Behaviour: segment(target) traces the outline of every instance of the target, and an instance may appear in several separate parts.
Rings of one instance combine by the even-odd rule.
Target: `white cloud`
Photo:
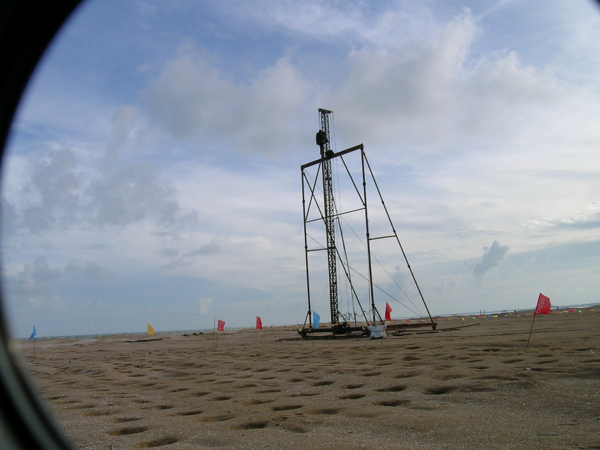
[[[343,113],[345,118],[345,135],[352,141],[364,141],[378,145],[397,138],[407,131],[413,136],[416,132],[419,138],[444,142],[444,138],[452,129],[461,100],[459,96],[460,81],[469,49],[477,29],[469,12],[465,12],[441,30],[433,39],[429,36],[392,46],[386,46],[373,49],[368,47],[350,53],[348,77],[344,84],[332,94],[332,108]]]
[[[161,179],[159,171],[154,164],[120,164],[111,169],[95,172],[84,171],[72,150],[63,149],[58,151],[31,157],[29,161],[29,170],[23,172],[23,177],[11,181],[19,185],[20,189],[11,188],[11,197],[6,198],[9,230],[23,233],[94,226],[124,226],[150,219],[163,229],[183,224],[193,224],[196,220],[194,211],[184,211],[177,202],[175,190],[166,180]]]
[[[132,139],[134,133],[137,120],[139,116],[139,107],[132,105],[124,105],[119,108],[113,117],[112,123],[113,127],[112,136],[107,146],[107,150],[105,156],[106,164],[109,164],[117,162],[118,158],[118,150],[129,141]]]
[[[170,259],[164,266],[167,269],[176,269],[185,266],[191,265],[199,258],[210,258],[212,261],[212,256],[222,251],[222,244],[218,238],[213,238],[211,241],[194,250],[184,252],[180,253],[177,249],[163,249],[161,253]]]
[[[338,2],[311,0],[300,2],[290,1],[263,0],[250,3],[246,2],[222,2],[224,14],[235,16],[241,21],[250,21],[258,26],[268,30],[274,29],[285,35],[290,34],[300,36],[301,39],[310,39],[320,42],[339,44],[354,43],[364,45],[378,45],[406,40],[420,34],[427,34],[431,28],[436,26],[431,10],[413,1],[384,1],[367,4],[363,2]]]
[[[175,138],[199,137],[204,147],[214,145],[214,139],[224,140],[223,148],[245,153],[277,153],[294,145],[298,133],[293,126],[300,121],[310,85],[294,67],[288,57],[283,57],[274,65],[266,68],[247,84],[237,83],[226,74],[219,71],[206,52],[197,52],[185,45],[177,58],[167,63],[153,86],[142,94],[142,104],[146,107],[152,125],[164,129]]]
[[[154,220],[161,227],[167,228],[173,225],[181,212],[172,187],[160,179],[158,170],[153,164],[122,166],[111,173],[95,179],[91,182],[86,192],[90,199],[85,206],[88,209],[93,222],[99,225],[109,225],[124,226],[147,219]],[[194,220],[193,212],[185,214],[190,220]]]
[[[510,248],[511,247],[500,245],[498,241],[494,241],[491,247],[484,247],[484,253],[480,262],[476,263],[473,269],[473,273],[479,283],[484,274],[499,264],[505,256]]]
[[[199,315],[203,316],[208,315],[211,310],[212,305],[214,301],[210,298],[205,298],[203,297],[198,300],[199,305],[199,309],[198,311]]]
[[[56,269],[52,269],[49,265],[46,258],[43,256],[36,259],[35,261],[25,264],[23,270],[19,273],[14,281],[17,290],[21,290],[30,294],[36,294],[48,292],[56,283],[60,279],[60,274]]]
[[[22,217],[22,225],[34,232],[50,228],[68,226],[79,207],[78,191],[82,181],[81,174],[77,172],[75,158],[72,152],[68,150],[61,150],[48,159],[40,159],[32,161],[31,174],[29,180],[20,180],[23,182],[21,190],[26,200],[19,211]]]

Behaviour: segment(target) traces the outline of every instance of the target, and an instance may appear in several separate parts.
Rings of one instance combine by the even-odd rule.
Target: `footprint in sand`
[[[438,378],[442,381],[446,381],[460,379],[465,377],[465,375],[461,374],[446,374]]]
[[[281,425],[281,426],[284,430],[296,433],[306,433],[310,432],[310,430],[306,428],[299,425],[286,423],[286,424]]]
[[[395,386],[390,386],[385,388],[377,389],[377,392],[400,392],[405,390],[406,388],[406,386],[402,385],[393,385]]]
[[[237,389],[244,389],[257,387],[259,385],[252,383],[246,383],[244,384],[233,386]]]
[[[140,448],[153,448],[160,447],[177,443],[178,439],[174,437],[163,437],[150,441],[144,442],[140,444],[139,445]]]
[[[349,384],[342,387],[345,389],[356,389],[360,388],[364,386],[364,384]]]
[[[248,422],[241,424],[232,426],[231,428],[233,429],[240,430],[263,429],[269,426],[269,422],[267,421],[251,421],[253,422]]]
[[[173,407],[170,405],[158,405],[154,407],[154,409],[163,410],[171,409]]]
[[[442,395],[450,392],[454,390],[455,389],[449,386],[435,386],[437,387],[432,387],[425,389],[422,393],[425,395]]]
[[[366,394],[354,393],[352,394],[345,395],[338,397],[341,399],[349,399],[353,400],[362,398],[366,396]]]
[[[259,394],[274,393],[278,393],[282,391],[279,389],[266,389],[264,390],[258,391],[255,393]]]
[[[274,400],[263,400],[255,399],[248,402],[246,403],[247,405],[252,406],[256,406],[260,405],[274,402]]]
[[[203,411],[201,410],[192,410],[190,411],[183,411],[175,413],[174,415],[179,416],[194,416],[203,413]]]
[[[410,373],[405,373],[396,375],[394,378],[399,379],[409,378],[416,377],[420,375],[420,373],[416,372],[408,372]]]
[[[136,427],[127,427],[116,429],[117,430],[108,431],[107,434],[114,436],[121,436],[141,433],[147,431],[149,427],[143,426],[140,426]]]
[[[190,389],[188,388],[176,388],[178,389],[173,389],[166,392],[172,393],[175,393],[187,391]]]
[[[341,412],[341,409],[335,408],[323,408],[319,409],[313,410],[307,412],[307,414],[316,415],[333,415],[337,414]]]
[[[117,411],[105,410],[101,410],[103,411],[91,411],[84,414],[84,416],[93,417],[109,416],[117,413]]]
[[[203,417],[199,419],[198,420],[198,421],[207,423],[210,422],[223,422],[234,418],[235,416],[231,414],[226,414],[222,415],[219,415]]]
[[[394,407],[402,406],[406,405],[410,403],[410,400],[382,400],[384,401],[375,402],[374,404],[379,406]]]
[[[313,383],[312,382],[312,386],[326,386],[331,385],[335,383],[335,381],[329,380],[320,380],[322,381],[317,381]]]
[[[141,420],[141,417],[123,417],[119,418],[115,418],[113,421],[116,423],[125,423],[134,421]]]
[[[192,393],[187,397],[201,397],[205,396],[209,394],[209,392],[203,391],[199,391],[201,392],[196,392]]]
[[[297,404],[288,404],[290,405],[285,405],[273,406],[271,409],[274,411],[285,411],[297,409],[301,408],[305,405]]]
[[[93,404],[82,404],[80,405],[70,406],[65,409],[71,410],[86,409],[88,409],[95,408],[97,406]]]
[[[208,399],[208,401],[226,401],[231,399],[231,397],[227,396],[219,396],[215,397]]]
[[[378,376],[382,374],[382,372],[366,372],[368,373],[363,373],[362,376],[367,377],[371,377]]]

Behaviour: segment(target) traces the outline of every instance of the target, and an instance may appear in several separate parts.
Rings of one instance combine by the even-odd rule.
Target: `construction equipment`
[[[320,150],[320,158],[301,166],[302,174],[302,196],[304,223],[304,237],[308,309],[302,329],[298,330],[303,337],[317,333],[330,332],[334,335],[346,335],[354,333],[369,334],[368,326],[372,325],[385,324],[378,311],[375,302],[371,248],[371,241],[378,239],[395,238],[401,250],[430,320],[424,320],[409,326],[431,326],[434,330],[436,325],[431,316],[394,227],[369,164],[362,144],[347,149],[336,153],[331,147],[330,119],[333,111],[319,109],[320,130],[316,134],[316,142]],[[349,264],[340,217],[345,215],[360,212],[364,213],[364,227],[366,242],[367,276],[358,274],[367,281],[368,309],[365,310],[352,280],[352,273],[357,271]],[[327,257],[330,315],[330,327],[315,326],[312,307],[311,290],[311,275],[309,269],[309,255],[313,252],[326,251]],[[369,227],[369,214],[367,198],[367,171],[378,194],[392,229],[393,234],[386,236],[371,237]],[[332,162],[340,159],[350,179],[359,200],[357,208],[346,211],[340,211],[334,194],[335,184]],[[342,269],[344,281],[348,284],[353,303],[358,305],[361,314],[340,312],[339,299],[338,266]],[[358,187],[344,157],[360,150],[361,183],[362,189]],[[322,224],[325,232],[325,245],[309,246],[309,237],[308,226],[315,223]],[[359,315],[364,319],[364,325],[358,325],[357,319]],[[316,169],[316,173],[312,179],[308,172]],[[388,325],[388,329],[398,329],[397,325]]]

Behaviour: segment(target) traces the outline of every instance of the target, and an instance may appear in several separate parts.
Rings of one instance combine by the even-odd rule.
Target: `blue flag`
[[[35,340],[35,338],[37,334],[35,326],[33,326],[33,330],[31,336],[28,338],[31,340]]]
[[[315,329],[319,328],[320,324],[320,315],[316,312],[313,311],[314,327]]]

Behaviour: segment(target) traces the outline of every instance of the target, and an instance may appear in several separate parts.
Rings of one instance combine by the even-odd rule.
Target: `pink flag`
[[[225,329],[225,321],[219,320],[218,321],[218,331],[224,331]]]
[[[257,316],[256,323],[256,329],[258,329],[262,330],[263,328],[261,317]]]
[[[534,316],[541,314],[549,314],[551,310],[551,307],[550,298],[540,293],[538,300],[538,301],[535,312],[534,311]]]
[[[392,321],[391,315],[392,309],[388,302],[387,304],[386,302],[385,320],[388,321]]]

